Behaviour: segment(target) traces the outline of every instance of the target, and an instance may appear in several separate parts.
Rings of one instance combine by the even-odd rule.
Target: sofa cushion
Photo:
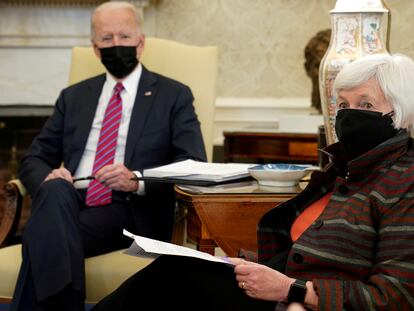
[[[95,303],[114,290],[124,281],[129,277],[152,262],[152,259],[140,258],[127,255],[122,253],[121,250],[85,259],[86,279],[86,302],[91,303]],[[0,248],[0,298],[11,298],[14,290],[21,261],[21,244]]]

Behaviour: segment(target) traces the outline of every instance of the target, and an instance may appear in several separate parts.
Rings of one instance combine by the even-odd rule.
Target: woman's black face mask
[[[103,48],[99,49],[101,54],[101,61],[107,70],[114,76],[119,79],[123,78],[130,74],[135,68],[138,63],[136,50],[137,46],[112,46],[114,47]]]
[[[396,135],[398,130],[394,128],[392,117],[393,112],[384,115],[380,112],[378,112],[356,109],[342,109],[338,111],[336,118],[335,127],[337,138],[344,146],[347,152],[353,158],[355,158],[370,150],[381,143]]]

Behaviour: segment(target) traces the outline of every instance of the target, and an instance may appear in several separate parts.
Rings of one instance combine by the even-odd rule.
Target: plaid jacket
[[[314,172],[307,188],[294,198],[263,215],[258,227],[259,261],[283,272],[292,277],[312,281],[319,299],[319,310],[414,310],[414,149],[413,142],[406,131],[400,131],[397,135],[356,159],[348,162],[341,158],[342,153],[339,142],[324,149],[331,154],[331,162],[324,171]],[[290,236],[290,228],[295,218],[308,206],[330,191],[334,191],[323,213],[302,235],[296,242],[292,243]],[[285,305],[279,303],[277,310],[283,310]]]

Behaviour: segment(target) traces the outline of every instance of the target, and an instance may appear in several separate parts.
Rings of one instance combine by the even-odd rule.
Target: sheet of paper
[[[134,256],[148,258],[155,258],[163,254],[167,255],[184,256],[198,258],[204,260],[228,264],[228,265],[232,265],[227,261],[220,257],[216,257],[210,254],[198,251],[190,248],[156,240],[132,234],[124,229],[123,234],[135,240],[134,241],[129,249],[125,250],[124,253]]]

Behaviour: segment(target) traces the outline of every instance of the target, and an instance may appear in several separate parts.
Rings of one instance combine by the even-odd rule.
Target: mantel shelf
[[[5,117],[31,116],[47,116],[51,115],[54,108],[54,106],[46,104],[39,104],[35,105],[31,104],[12,104],[8,105],[2,104],[0,107],[0,116]]]

